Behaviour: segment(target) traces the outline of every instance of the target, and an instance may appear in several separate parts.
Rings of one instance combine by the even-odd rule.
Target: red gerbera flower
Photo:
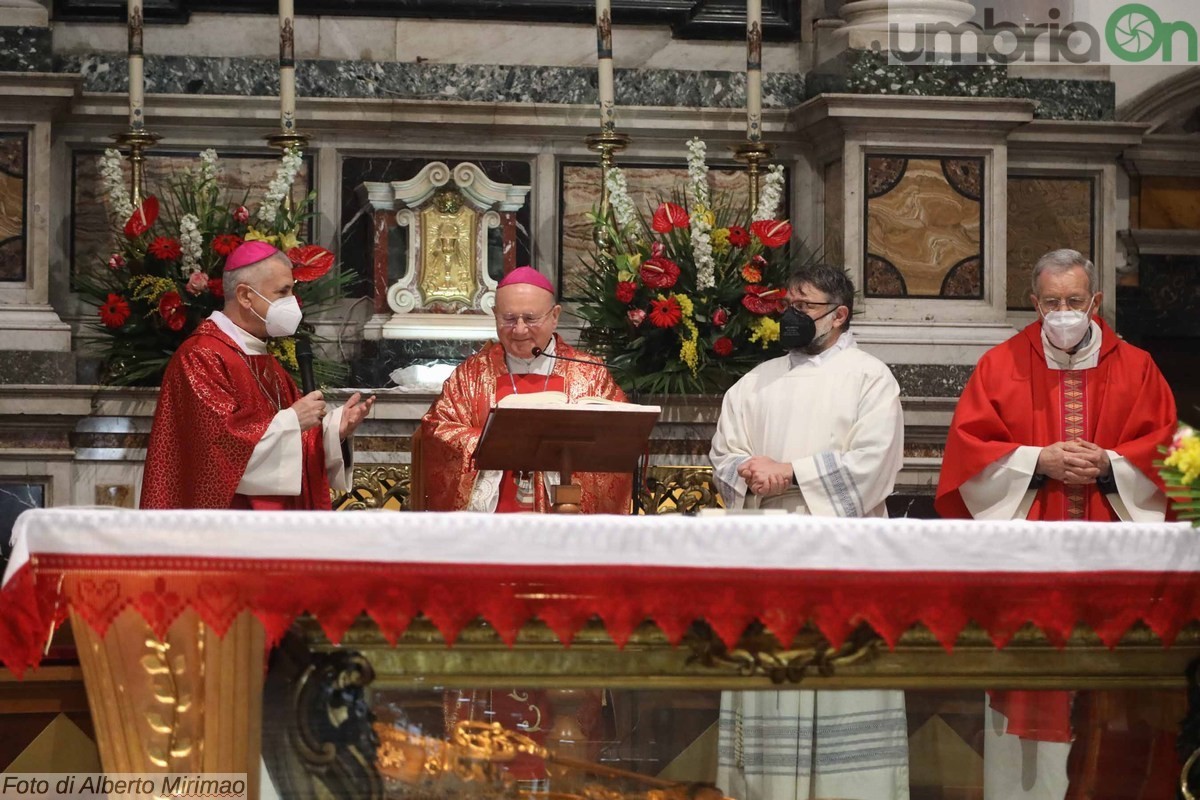
[[[786,306],[785,292],[781,289],[758,285],[751,285],[746,287],[745,294],[742,299],[742,305],[753,313],[763,315],[782,312]]]
[[[715,354],[721,357],[725,357],[731,354],[734,349],[734,342],[728,337],[722,336],[713,343],[713,350]]]
[[[180,331],[186,323],[186,311],[181,297],[178,292],[171,291],[164,294],[159,303],[159,314],[168,328],[173,331]]]
[[[125,236],[132,239],[142,235],[154,224],[159,214],[159,202],[155,196],[148,196],[143,202],[132,214],[124,227]]]
[[[181,254],[181,245],[176,239],[164,236],[158,236],[151,243],[148,248],[149,253],[153,255],[157,258],[164,261],[171,261],[179,258]]]
[[[792,226],[787,221],[763,220],[751,223],[751,231],[763,245],[769,248],[779,247],[790,240],[792,233]]]
[[[637,286],[633,281],[621,281],[616,284],[615,295],[619,302],[627,304],[633,301],[636,292]]]
[[[731,225],[728,229],[729,233],[728,237],[730,244],[736,247],[746,247],[750,242],[750,235],[746,229],[740,226]]]
[[[332,268],[334,261],[334,255],[325,248],[314,245],[304,245],[288,249],[287,254],[293,265],[293,278],[299,282],[306,282],[314,280],[323,276]]]
[[[231,254],[243,241],[241,237],[235,234],[221,234],[214,237],[211,243],[211,247],[214,253],[220,256],[225,257]]]
[[[669,233],[672,229],[689,227],[689,216],[684,208],[674,203],[664,202],[654,211],[651,228],[657,233]]]
[[[646,286],[655,289],[668,289],[674,286],[680,274],[680,268],[675,263],[664,257],[652,257],[642,264],[639,272],[643,282]]]
[[[668,328],[678,325],[682,318],[682,311],[678,302],[674,295],[663,299],[652,300],[649,316],[651,322],[655,327]]]
[[[102,323],[109,328],[119,328],[127,321],[131,312],[128,304],[124,298],[117,294],[109,293],[105,302],[99,307],[98,312]]]

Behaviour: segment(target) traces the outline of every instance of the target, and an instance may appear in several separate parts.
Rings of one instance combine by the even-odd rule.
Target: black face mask
[[[815,319],[806,314],[792,307],[787,308],[780,317],[780,337],[781,345],[787,349],[800,349],[808,346],[816,337],[816,321],[822,319],[837,310],[837,305]]]

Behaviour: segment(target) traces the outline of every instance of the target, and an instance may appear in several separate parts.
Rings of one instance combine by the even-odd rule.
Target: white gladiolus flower
[[[637,221],[637,214],[632,200],[629,196],[627,182],[624,174],[617,166],[608,170],[605,179],[610,201],[618,227],[621,231],[625,231]]]
[[[218,156],[214,149],[209,148],[200,153],[201,166],[200,169],[200,177],[203,182],[207,182],[213,180],[216,174],[217,168],[216,164]]]
[[[700,138],[693,138],[688,143],[688,165],[690,202],[692,207],[689,222],[691,234],[691,243],[694,262],[697,270],[697,289],[706,290],[715,286],[715,267],[712,254],[711,235],[711,226],[708,219],[709,207],[711,199],[708,184],[708,168],[705,161],[706,155],[706,145]]]
[[[100,170],[106,194],[111,204],[111,213],[121,225],[131,216],[134,210],[125,183],[125,179],[122,167],[122,156],[116,149],[108,148],[100,160]]]
[[[708,183],[708,168],[706,162],[706,143],[696,136],[687,143],[688,151],[688,167],[689,181],[693,202],[701,204],[707,208],[710,203],[710,193]]]
[[[203,237],[198,225],[199,221],[197,217],[191,214],[184,214],[180,221],[181,271],[184,276],[188,276],[194,271],[199,270],[199,263],[202,252]]]
[[[768,170],[761,189],[758,205],[753,215],[753,221],[771,220],[775,218],[780,206],[784,182],[783,165],[772,165]]]
[[[302,165],[303,159],[299,148],[288,148],[282,158],[281,163],[269,185],[257,213],[258,219],[268,225],[273,225],[278,215],[281,204],[289,192]]]

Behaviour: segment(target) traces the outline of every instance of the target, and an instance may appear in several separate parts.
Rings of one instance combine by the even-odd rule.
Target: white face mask
[[[252,287],[247,287],[261,298],[270,302],[265,318],[250,308],[253,313],[265,322],[267,337],[285,337],[293,335],[297,330],[303,315],[295,294],[280,298],[272,302]]]
[[[1089,303],[1088,309],[1084,311],[1061,310],[1048,313],[1043,317],[1043,325],[1047,338],[1053,346],[1061,350],[1066,351],[1076,347],[1083,339],[1090,327],[1091,319],[1089,315],[1093,304]]]

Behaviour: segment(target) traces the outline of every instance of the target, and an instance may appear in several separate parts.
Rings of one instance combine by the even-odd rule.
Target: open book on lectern
[[[661,407],[590,397],[568,402],[565,393],[549,391],[505,396],[489,413],[474,454],[478,469],[494,469],[548,471],[621,472],[632,471],[640,454],[644,451],[651,432],[661,413]]]

